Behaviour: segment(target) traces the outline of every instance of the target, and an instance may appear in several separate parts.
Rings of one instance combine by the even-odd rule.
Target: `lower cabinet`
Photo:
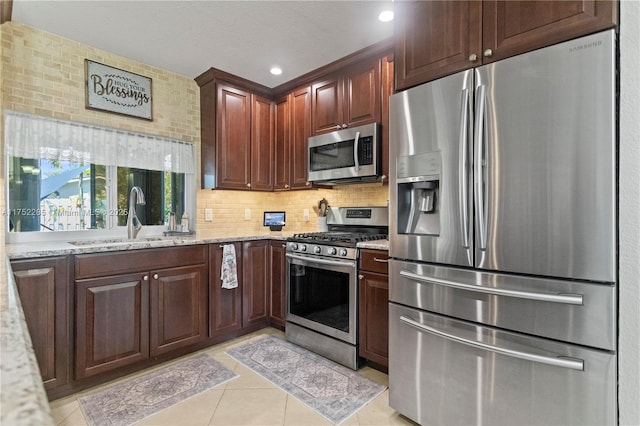
[[[219,244],[211,244],[209,247],[209,272],[210,276],[209,285],[209,337],[216,338],[222,338],[228,336],[234,337],[242,328],[242,289],[243,285],[242,268],[242,242],[234,242],[232,243],[226,243],[233,245],[236,253],[236,266],[238,282],[238,287],[231,289],[222,288],[222,279],[221,279],[223,256],[223,245]]]
[[[43,381],[45,389],[49,390],[65,384],[69,382],[69,372],[71,363],[70,348],[71,328],[70,319],[70,303],[68,271],[69,266],[68,257],[44,258],[12,261],[11,265],[35,354]]]
[[[388,297],[389,293],[388,276],[388,251],[372,250],[360,250],[359,287],[359,356],[374,362],[385,368],[388,368]]]
[[[191,246],[180,248],[167,248],[76,256],[75,303],[75,378],[80,379],[112,370],[203,341],[207,338],[207,290],[208,278],[206,246]],[[106,274],[130,269],[130,273],[111,275]]]
[[[270,240],[257,240],[255,241],[248,241],[243,243],[243,284],[242,324],[243,328],[253,327],[257,329],[268,325],[268,306],[271,277],[270,258]]]
[[[275,240],[270,241],[270,262],[271,267],[270,292],[269,321],[271,325],[285,327],[286,315],[286,278],[287,274],[286,265],[286,242]]]

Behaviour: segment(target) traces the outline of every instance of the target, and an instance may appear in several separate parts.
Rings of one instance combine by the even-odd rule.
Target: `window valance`
[[[108,166],[117,166],[193,174],[195,170],[194,148],[193,143],[173,139],[74,122],[48,117],[9,111],[5,111],[5,147],[7,155],[26,158],[39,158],[69,161],[84,164],[90,163]]]

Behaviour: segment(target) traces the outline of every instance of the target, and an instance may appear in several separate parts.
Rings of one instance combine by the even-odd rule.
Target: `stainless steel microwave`
[[[313,182],[332,184],[349,183],[360,181],[374,181],[379,178],[380,170],[380,126],[377,122],[376,123],[345,129],[308,138],[308,181]]]

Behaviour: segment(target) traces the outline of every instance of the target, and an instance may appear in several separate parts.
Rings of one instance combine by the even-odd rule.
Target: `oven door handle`
[[[356,266],[355,262],[350,262],[330,260],[323,259],[317,258],[313,258],[287,253],[285,257],[312,263],[334,266],[341,266],[354,267]]]

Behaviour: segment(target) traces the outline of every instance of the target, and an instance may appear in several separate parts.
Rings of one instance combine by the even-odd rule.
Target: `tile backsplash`
[[[317,216],[313,209],[323,197],[327,199],[329,205],[334,207],[369,206],[386,206],[388,201],[388,186],[380,183],[361,184],[338,186],[333,189],[319,189],[298,191],[276,192],[239,191],[215,190],[202,190],[198,192],[197,207],[197,231],[206,235],[226,235],[231,232],[241,235],[266,235],[271,233],[268,227],[264,227],[262,223],[264,211],[286,211],[286,225],[282,231],[283,235],[302,232],[317,232],[318,224]],[[204,221],[204,208],[209,208],[213,210],[213,220],[209,222]],[[251,219],[245,221],[245,209],[251,209]],[[304,220],[304,209],[309,209],[309,220]]]

